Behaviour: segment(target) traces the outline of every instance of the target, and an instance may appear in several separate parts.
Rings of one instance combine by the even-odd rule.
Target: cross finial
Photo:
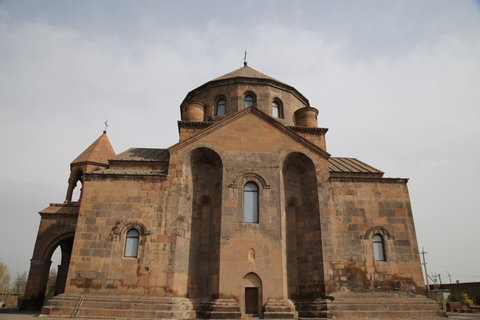
[[[104,133],[108,132],[106,131],[108,126],[108,120],[106,120],[104,124],[105,124],[105,125]]]
[[[246,68],[247,64],[246,58],[247,56],[247,51],[244,51],[244,65]]]

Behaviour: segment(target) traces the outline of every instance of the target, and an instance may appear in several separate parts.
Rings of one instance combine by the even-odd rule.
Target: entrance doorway
[[[248,273],[242,280],[242,299],[241,304],[242,314],[247,316],[251,318],[252,316],[254,317],[261,316],[261,311],[263,303],[262,300],[262,282],[258,276],[254,273]]]
[[[258,288],[245,288],[245,313],[248,314],[258,314],[258,297],[259,299],[258,292]]]

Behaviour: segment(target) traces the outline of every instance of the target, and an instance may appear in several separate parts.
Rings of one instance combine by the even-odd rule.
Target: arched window
[[[384,240],[382,236],[378,234],[377,234],[373,236],[373,246],[374,250],[375,260],[380,261],[385,261]]]
[[[219,99],[217,102],[216,110],[216,114],[217,116],[221,116],[225,115],[225,109],[226,103],[225,99]]]
[[[280,101],[276,99],[272,103],[272,116],[278,118],[283,118],[283,107],[281,101]]]
[[[253,182],[247,182],[244,187],[244,222],[255,223],[259,223],[258,210],[258,185]]]
[[[253,95],[249,94],[248,93],[245,97],[245,108],[246,108],[250,107],[254,105],[254,99]]]
[[[272,104],[272,116],[278,118],[279,118],[279,108],[280,108],[278,103],[277,101],[273,101]]]
[[[126,237],[125,256],[126,257],[134,257],[136,258],[138,253],[139,233],[136,229],[130,229],[127,233]]]

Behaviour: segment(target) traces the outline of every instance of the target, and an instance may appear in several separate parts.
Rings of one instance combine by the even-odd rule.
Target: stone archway
[[[59,294],[64,293],[65,289],[68,272],[73,245],[74,236],[70,234],[67,234],[59,241],[57,246],[52,252],[47,260],[51,261],[51,257],[56,249],[60,246],[61,252],[61,260],[60,265],[57,266],[57,278],[55,283],[54,296]],[[53,267],[51,265],[50,269]]]
[[[27,303],[24,303],[24,308],[32,309],[30,308],[38,309],[42,307],[45,296],[52,261],[51,260],[53,254],[59,246],[61,250],[61,263],[56,267],[57,277],[55,282],[54,295],[60,294],[64,292],[67,278],[69,264],[73,246],[74,234],[69,233],[59,237],[49,244],[44,250],[44,254],[37,259],[32,259],[25,296]]]
[[[242,314],[247,315],[260,315],[262,307],[262,297],[263,293],[262,286],[262,282],[258,275],[254,273],[248,273],[242,280],[242,298],[243,302],[241,305]]]
[[[43,306],[51,264],[51,259],[55,250],[60,247],[62,255],[61,262],[57,270],[57,279],[54,294],[64,293],[73,245],[77,219],[78,215],[78,205],[74,204],[54,204],[39,213],[42,216],[33,253],[22,309],[39,309]]]

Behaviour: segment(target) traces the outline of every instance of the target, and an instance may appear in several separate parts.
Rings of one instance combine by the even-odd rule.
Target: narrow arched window
[[[251,95],[249,94],[245,96],[245,108],[246,108],[250,107],[254,105],[254,97]]]
[[[385,254],[384,241],[382,236],[378,234],[377,234],[373,236],[373,246],[374,250],[375,260],[380,261],[385,261]]]
[[[126,257],[137,257],[138,251],[139,236],[139,232],[135,229],[130,229],[127,233],[126,237],[125,256]]]
[[[252,182],[247,182],[244,187],[244,222],[255,223],[259,223],[258,210],[258,186]]]
[[[220,99],[217,101],[216,114],[217,116],[221,116],[225,115],[225,109],[226,103],[225,99]]]
[[[273,101],[272,104],[272,116],[278,118],[279,118],[279,115],[280,107],[277,101]]]

